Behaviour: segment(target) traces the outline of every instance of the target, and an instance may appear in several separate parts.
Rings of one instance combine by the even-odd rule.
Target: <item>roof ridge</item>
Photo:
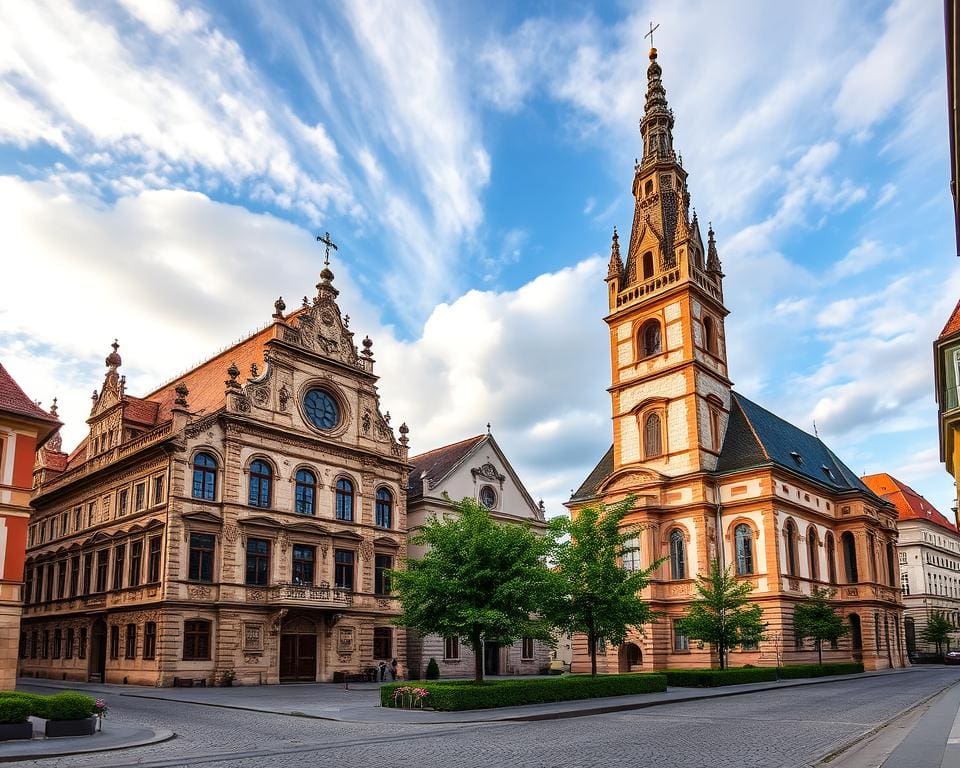
[[[461,440],[445,445],[437,447],[416,455],[409,457],[408,462],[413,463],[417,460],[430,455],[430,454],[445,450],[466,443],[470,443],[477,442],[486,437],[487,437],[487,434],[479,434],[472,437]]]

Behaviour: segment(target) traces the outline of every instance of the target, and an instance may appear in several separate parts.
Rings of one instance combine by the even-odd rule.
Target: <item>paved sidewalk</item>
[[[955,687],[938,698],[920,718],[899,745],[882,764],[883,768],[956,768],[960,763],[960,687]]]
[[[24,760],[117,750],[159,743],[173,738],[174,734],[172,730],[146,727],[134,727],[111,723],[106,718],[102,724],[102,730],[91,736],[51,738],[36,738],[29,740],[0,742],[0,762],[16,762]]]
[[[394,709],[379,707],[378,683],[352,683],[347,691],[340,685],[320,683],[220,688],[155,688],[132,686],[75,683],[38,679],[19,679],[18,688],[67,688],[107,696],[130,696],[292,716],[309,717],[343,722],[397,724],[438,724],[557,719],[647,708],[672,703],[743,695],[759,691],[827,684],[855,679],[895,675],[918,675],[941,667],[925,667],[820,678],[728,686],[712,689],[686,688],[670,688],[665,692],[459,712],[442,712]]]

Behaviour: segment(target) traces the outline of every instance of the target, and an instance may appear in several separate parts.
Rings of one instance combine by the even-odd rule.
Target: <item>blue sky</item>
[[[821,436],[858,472],[888,471],[908,481],[948,514],[954,489],[938,460],[931,345],[960,293],[949,193],[942,4],[935,1],[881,2],[486,3],[200,3],[147,0],[87,3],[14,3],[0,18],[0,250],[8,283],[0,296],[0,358],[30,393],[47,404],[58,395],[68,444],[77,442],[110,340],[119,337],[130,392],[141,394],[268,321],[277,294],[292,304],[313,287],[322,257],[313,236],[329,230],[340,245],[332,267],[354,330],[373,337],[384,407],[409,425],[415,451],[482,431],[488,421],[529,488],[554,513],[611,442],[603,277],[612,227],[630,229],[632,161],[638,155],[650,18],[660,23],[656,42],[696,211],[714,224],[725,270],[731,376],[740,392]]]

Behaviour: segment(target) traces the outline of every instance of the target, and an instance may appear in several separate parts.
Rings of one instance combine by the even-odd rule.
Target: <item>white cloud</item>
[[[895,198],[897,191],[897,185],[891,182],[887,182],[880,190],[874,208],[877,209],[886,205]]]
[[[832,271],[835,278],[842,278],[860,274],[894,257],[895,253],[876,240],[870,239],[864,239],[835,264]]]

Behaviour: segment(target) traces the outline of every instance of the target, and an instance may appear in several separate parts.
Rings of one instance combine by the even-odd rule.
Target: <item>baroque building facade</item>
[[[638,569],[666,557],[643,596],[660,616],[657,622],[635,630],[623,645],[603,651],[600,666],[607,671],[710,666],[716,660],[711,650],[689,642],[677,625],[695,595],[695,580],[716,559],[754,587],[752,598],[763,607],[767,638],[757,646],[733,649],[730,665],[817,661],[813,645],[794,636],[792,617],[795,606],[819,586],[835,589],[835,603],[849,625],[849,636],[824,652],[824,660],[861,660],[869,670],[904,665],[895,508],[872,493],[824,443],[733,391],[728,369],[722,268],[712,227],[704,243],[696,215],[691,216],[687,175],[673,146],[674,115],[667,102],[655,48],[650,53],[645,109],[640,125],[644,155],[636,165],[632,190],[636,208],[624,262],[618,235],[614,229],[607,281],[613,444],[567,504],[573,516],[586,505],[611,504],[633,495],[635,504],[625,523],[640,525],[639,554],[622,566]],[[573,670],[590,668],[585,637],[575,636]]]
[[[44,411],[26,395],[4,366],[0,363],[0,690],[15,689],[18,658],[18,647],[22,649],[20,625],[23,599],[25,551],[31,509],[29,505],[32,483],[32,472],[36,451],[46,445],[57,446],[59,422],[57,418],[55,401],[50,413]]]
[[[955,627],[960,628],[960,534],[955,524],[942,515],[933,505],[909,486],[886,472],[866,476],[862,479],[876,494],[895,505],[898,513],[898,558],[904,607],[904,630],[906,650],[910,658],[920,653],[936,653],[935,644],[923,642],[922,633],[930,616],[935,613],[943,614]]]
[[[455,500],[470,498],[489,511],[492,520],[505,524],[527,524],[540,535],[546,534],[547,526],[543,502],[535,503],[493,436],[488,432],[411,457],[407,494],[407,523],[411,539],[432,518],[443,519],[446,515],[455,514]],[[469,677],[474,673],[475,653],[457,637],[422,636],[413,630],[408,630],[407,646],[411,677],[423,675],[431,658],[437,661],[441,677]],[[484,675],[518,675],[543,673],[549,667],[552,646],[532,638],[524,638],[510,645],[484,643]],[[411,542],[409,548],[410,558],[421,558],[426,551],[424,546]]]
[[[101,389],[94,391],[88,435],[69,456],[54,449],[37,453],[19,670],[27,676],[167,686],[233,682],[248,684],[338,679],[405,655],[405,635],[391,624],[400,607],[390,595],[388,573],[406,552],[407,427],[401,426],[398,440],[380,406],[371,340],[364,338],[360,352],[338,305],[332,272],[325,266],[314,298],[290,314],[280,299],[266,327],[141,399],[128,394],[115,342]]]

